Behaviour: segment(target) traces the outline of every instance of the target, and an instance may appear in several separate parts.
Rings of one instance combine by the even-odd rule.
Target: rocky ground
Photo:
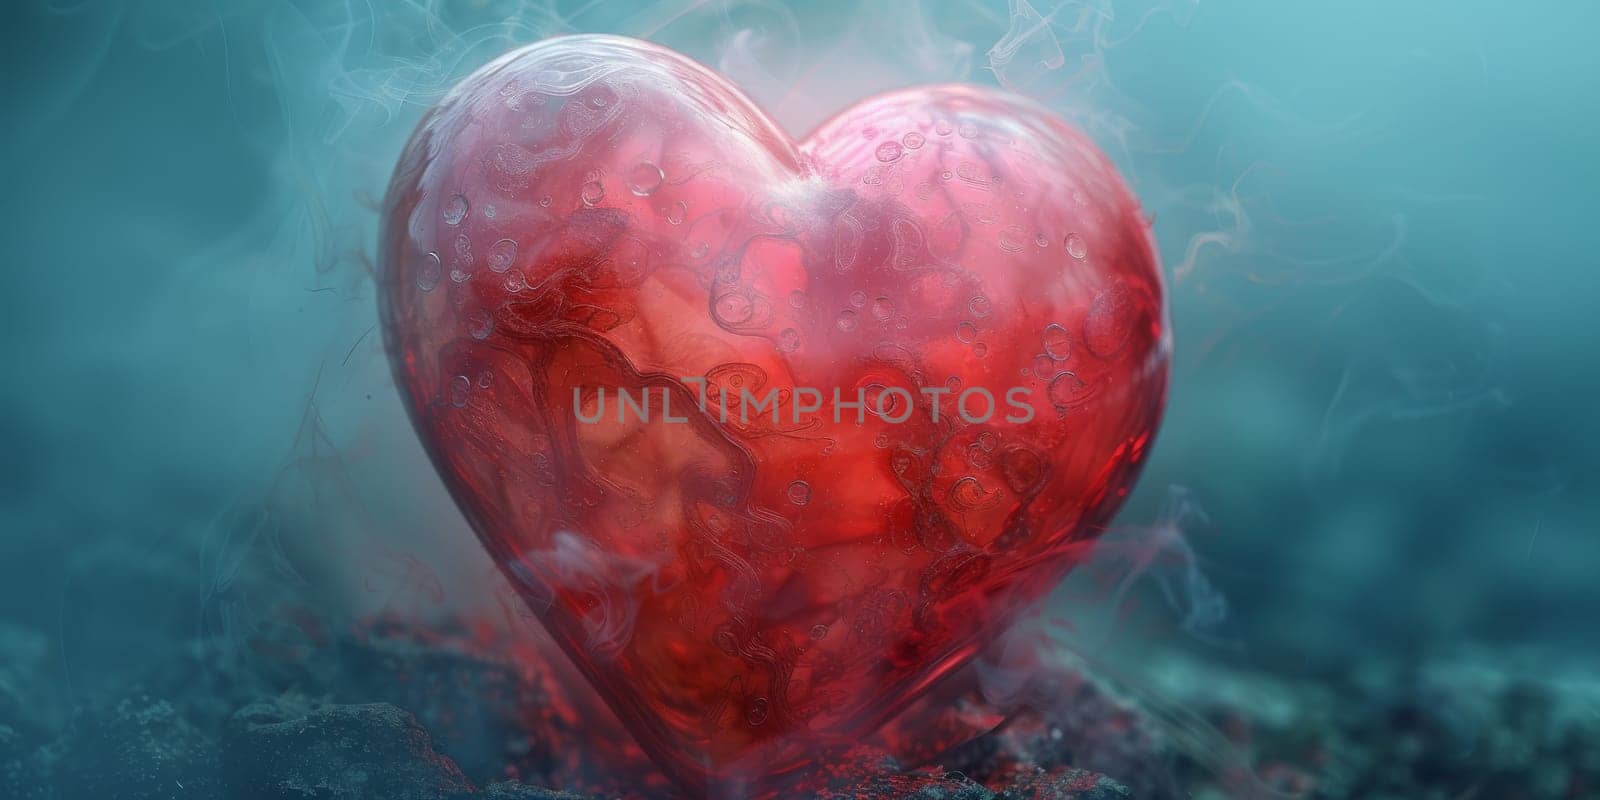
[[[491,649],[388,629],[327,638],[307,652],[251,654],[207,644],[176,648],[169,663],[103,699],[74,708],[53,701],[59,670],[43,633],[0,625],[0,798],[340,798],[566,800],[588,797],[664,797],[671,792],[603,715],[570,701],[525,655],[483,655]],[[994,718],[991,731],[941,753],[888,752],[864,746],[814,778],[802,794],[832,799],[1027,800],[1282,797],[1430,800],[1600,797],[1600,690],[1591,684],[1506,678],[1506,672],[1463,667],[1373,672],[1338,685],[1295,686],[1193,665],[1173,665],[1155,691],[1139,696],[1113,691],[1078,668],[1057,665],[1010,715]]]

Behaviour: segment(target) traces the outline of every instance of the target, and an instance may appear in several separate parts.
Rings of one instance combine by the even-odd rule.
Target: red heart
[[[486,548],[649,753],[687,792],[755,796],[867,734],[969,659],[1081,558],[1132,484],[1162,411],[1168,356],[1158,263],[1137,203],[1105,157],[1077,131],[1028,101],[979,87],[943,86],[900,91],[853,106],[797,145],[724,79],[674,52],[635,40],[575,35],[522,48],[477,71],[425,116],[403,153],[388,193],[381,240],[381,314],[396,377],[423,443]],[[777,417],[754,404],[775,388]],[[832,400],[868,400],[866,414]]]

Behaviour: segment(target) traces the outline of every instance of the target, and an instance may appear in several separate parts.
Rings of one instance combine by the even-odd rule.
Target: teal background
[[[1600,645],[1597,514],[1596,201],[1600,6],[1591,3],[1285,2],[809,3],[225,2],[25,2],[7,6],[0,50],[10,88],[0,99],[0,208],[8,266],[0,274],[0,453],[0,621],[48,633],[61,680],[53,690],[72,703],[160,658],[171,634],[239,639],[278,624],[285,601],[337,622],[381,611],[433,618],[492,604],[492,571],[430,471],[400,410],[377,339],[371,276],[376,201],[413,122],[451,83],[503,50],[561,31],[606,31],[656,39],[724,70],[798,134],[850,100],[896,86],[954,79],[1004,85],[1040,98],[1087,129],[1122,167],[1152,215],[1166,266],[1177,351],[1168,416],[1148,470],[1101,563],[1056,599],[1056,611],[1099,632],[1086,647],[1187,652],[1302,677],[1342,671],[1361,658],[1405,660],[1487,648],[1528,653],[1534,664],[1556,670]]]

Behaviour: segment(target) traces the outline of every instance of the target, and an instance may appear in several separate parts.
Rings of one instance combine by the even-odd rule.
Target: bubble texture
[[[504,56],[468,78],[425,117],[395,168],[382,229],[380,312],[394,373],[423,443],[483,543],[557,640],[667,773],[689,792],[771,793],[778,779],[865,735],[967,660],[1080,561],[1135,479],[1162,411],[1169,349],[1157,260],[1137,204],[1104,156],[1080,134],[1033,104],[978,87],[934,86],[878,96],[841,113],[798,146],[719,75],[657,46],[607,36],[553,38]],[[797,414],[806,387],[839,392],[906,390],[871,412]],[[779,413],[722,417],[719,408],[771,390]],[[649,423],[617,416],[620,389],[655,412]],[[1025,389],[1029,421],[1006,422],[1008,389]],[[955,413],[961,407],[997,410],[986,423]],[[440,253],[459,280],[440,282]],[[1036,236],[1068,247],[1033,247]]]

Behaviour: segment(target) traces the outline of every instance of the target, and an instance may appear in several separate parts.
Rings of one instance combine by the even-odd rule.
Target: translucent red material
[[[1168,355],[1159,267],[1139,207],[1106,158],[1081,135],[1039,107],[993,90],[948,85],[902,91],[859,103],[796,144],[725,80],[672,51],[625,39],[587,36],[552,39],[507,55],[470,76],[426,116],[402,155],[387,198],[381,242],[381,315],[397,381],[423,443],[483,543],[547,627],[660,766],[690,794],[758,796],[868,734],[969,658],[1078,562],[1133,482],[1162,411]],[[774,406],[740,411],[742,398],[776,391]]]

